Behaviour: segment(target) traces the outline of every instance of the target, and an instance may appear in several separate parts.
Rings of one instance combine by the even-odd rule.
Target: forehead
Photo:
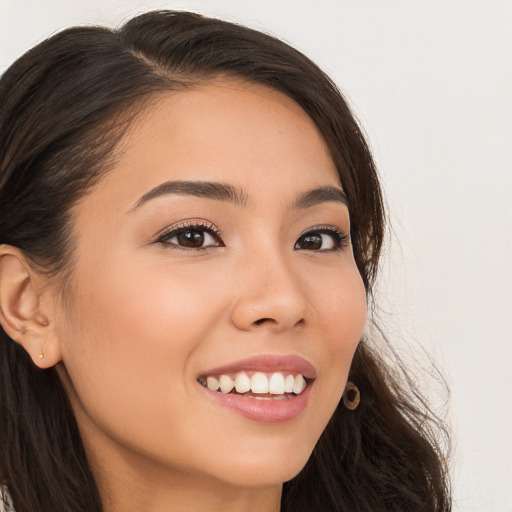
[[[251,196],[272,198],[270,192],[291,197],[307,189],[328,185],[340,187],[339,177],[327,147],[316,125],[297,103],[283,94],[265,86],[227,81],[216,81],[184,92],[166,92],[153,96],[147,107],[136,117],[120,142],[114,167],[86,201],[115,205],[125,210],[132,206],[143,193],[169,180],[199,180],[229,183]]]

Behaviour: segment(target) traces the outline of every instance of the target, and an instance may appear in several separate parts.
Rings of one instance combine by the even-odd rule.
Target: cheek
[[[338,351],[344,355],[353,353],[359,342],[366,323],[367,310],[366,295],[363,283],[358,273],[351,273],[349,276],[345,275],[342,280],[344,282],[330,294],[330,300],[325,300],[325,310],[324,323],[327,327],[329,332],[328,338],[332,345],[332,349]]]
[[[77,273],[75,297],[71,313],[64,318],[65,325],[63,359],[75,388],[85,406],[102,415],[100,407],[106,410],[111,407],[121,416],[132,409],[126,405],[131,401],[148,414],[153,410],[161,410],[162,398],[170,406],[171,387],[180,392],[188,381],[182,378],[188,367],[188,362],[207,334],[217,316],[211,311],[216,303],[212,295],[215,287],[205,286],[203,276],[173,271],[168,265],[151,268],[146,264],[137,265],[132,261],[130,265],[110,265],[109,272]]]
[[[330,350],[350,353],[354,351],[359,341],[365,326],[367,311],[366,294],[363,282],[353,259],[346,259],[337,269],[328,268],[321,277],[321,282],[317,275],[309,280],[310,289],[316,288],[316,292],[311,291],[310,295],[314,298],[314,307],[319,325],[324,329]]]
[[[316,310],[318,330],[323,336],[323,343],[319,343],[318,359],[325,370],[322,385],[329,389],[330,400],[324,401],[324,406],[328,412],[327,416],[333,413],[342,395],[355,351],[361,339],[366,322],[367,309],[366,294],[363,282],[355,264],[350,264],[335,273],[331,273],[330,278],[325,280],[322,293],[317,294]]]
[[[131,261],[129,265],[118,264],[110,267],[110,272],[89,274],[83,277],[79,277],[80,285],[79,303],[75,303],[77,326],[80,330],[98,334],[112,347],[125,347],[135,351],[139,344],[141,349],[147,349],[149,341],[166,348],[175,347],[178,352],[182,344],[189,346],[191,334],[202,327],[207,328],[207,324],[201,327],[197,318],[207,318],[208,312],[213,306],[211,286],[204,282],[204,276],[174,269],[161,265],[155,268],[143,264],[136,266]]]
[[[144,449],[155,458],[161,455],[170,439],[187,439],[188,432],[192,431],[191,418],[198,420],[194,404],[190,399],[191,389],[197,385],[191,374],[195,356],[220,318],[221,310],[226,307],[215,300],[217,286],[215,282],[205,283],[206,276],[198,272],[179,271],[160,262],[151,267],[146,263],[125,265],[111,265],[108,271],[76,275],[76,286],[71,314],[62,319],[65,326],[63,360],[71,382],[68,391],[81,427],[96,434],[87,437],[93,443],[104,435],[136,450]],[[172,448],[172,460],[186,465],[189,455],[185,440],[182,446]]]

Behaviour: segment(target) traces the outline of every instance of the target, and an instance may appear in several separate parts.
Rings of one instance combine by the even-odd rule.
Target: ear
[[[48,368],[53,366],[61,360],[61,348],[51,320],[51,313],[49,309],[45,311],[43,305],[43,277],[29,265],[22,251],[15,247],[4,244],[0,246],[0,323],[8,336],[23,346],[32,359],[35,365],[41,368]]]

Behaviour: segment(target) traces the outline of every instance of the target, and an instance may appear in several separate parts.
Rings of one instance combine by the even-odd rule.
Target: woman
[[[436,422],[412,388],[403,390],[362,336],[384,232],[382,200],[374,165],[361,131],[336,87],[311,61],[279,40],[244,27],[188,13],[164,11],[138,16],[117,31],[96,27],[68,29],[31,50],[7,71],[0,81],[0,319],[1,323],[0,480],[16,511],[249,510],[445,511],[450,509],[444,460],[435,437]]]

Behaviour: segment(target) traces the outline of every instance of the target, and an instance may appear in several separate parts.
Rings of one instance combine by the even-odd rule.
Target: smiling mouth
[[[241,371],[234,375],[228,374],[201,376],[198,380],[199,383],[210,390],[224,394],[238,395],[259,400],[278,400],[289,399],[301,394],[314,379],[307,379],[301,373],[294,374],[290,372],[278,372],[266,373],[257,371],[255,372],[249,372]]]

